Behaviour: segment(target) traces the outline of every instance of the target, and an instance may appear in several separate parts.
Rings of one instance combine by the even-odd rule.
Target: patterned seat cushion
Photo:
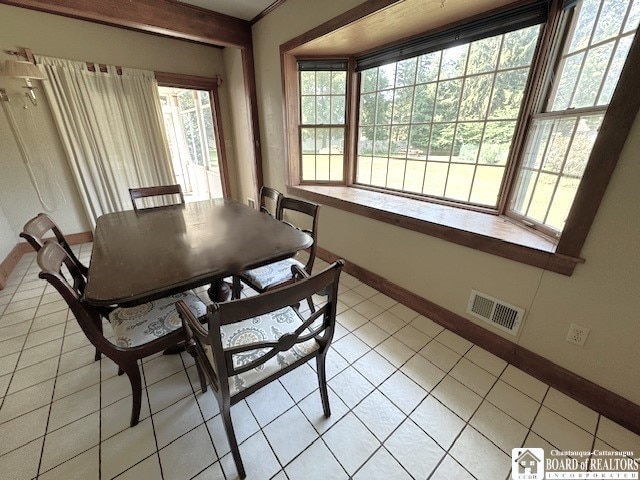
[[[200,317],[206,313],[206,305],[191,291],[170,296],[134,307],[124,308],[117,308],[109,314],[109,320],[115,334],[115,343],[121,347],[134,347],[148,343],[169,333],[181,327],[182,323],[175,306],[177,300],[183,300],[189,307],[196,317]]]
[[[305,267],[300,261],[290,258],[261,267],[243,272],[242,277],[261,289],[265,289],[279,284],[289,280],[292,278],[292,273],[291,269],[292,265],[297,265],[301,268]]]
[[[221,326],[221,334],[222,344],[224,349],[257,342],[268,341],[275,341],[285,334],[292,332],[301,325],[302,320],[290,306],[270,313],[244,320],[233,324]],[[229,377],[229,386],[231,395],[234,395],[313,352],[318,349],[319,345],[313,338],[304,342],[294,345],[291,349],[279,353],[263,364],[244,373]],[[247,351],[233,356],[234,367],[238,368],[252,361],[269,352],[270,348]],[[211,355],[210,349],[206,354]]]

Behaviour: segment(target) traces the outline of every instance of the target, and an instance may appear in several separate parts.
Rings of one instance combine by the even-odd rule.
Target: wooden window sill
[[[555,243],[500,216],[417,200],[399,196],[354,187],[340,186],[321,186],[299,185],[286,187],[288,193],[322,204],[435,237],[498,256],[569,276],[573,273],[575,266],[585,260],[556,253]]]

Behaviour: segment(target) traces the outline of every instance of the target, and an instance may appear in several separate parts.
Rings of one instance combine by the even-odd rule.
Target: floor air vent
[[[467,309],[468,313],[487,322],[495,327],[514,335],[516,335],[524,316],[525,310],[507,303],[478,291],[472,290]]]

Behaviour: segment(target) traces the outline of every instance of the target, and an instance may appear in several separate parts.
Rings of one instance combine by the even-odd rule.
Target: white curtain
[[[96,72],[89,71],[86,63],[36,55],[36,61],[46,72],[48,79],[42,83],[56,123],[89,220],[94,228],[98,217],[103,214],[132,208],[128,189],[134,187],[160,185],[176,183],[163,125],[163,120],[154,73],[150,71],[125,68],[118,74],[115,67],[107,66],[107,73],[101,72],[96,64]]]

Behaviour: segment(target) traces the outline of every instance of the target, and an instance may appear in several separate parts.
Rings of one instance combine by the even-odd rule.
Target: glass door
[[[176,180],[182,187],[187,202],[223,197],[223,193],[216,132],[212,112],[212,104],[209,91],[158,86],[169,148],[171,153]]]

